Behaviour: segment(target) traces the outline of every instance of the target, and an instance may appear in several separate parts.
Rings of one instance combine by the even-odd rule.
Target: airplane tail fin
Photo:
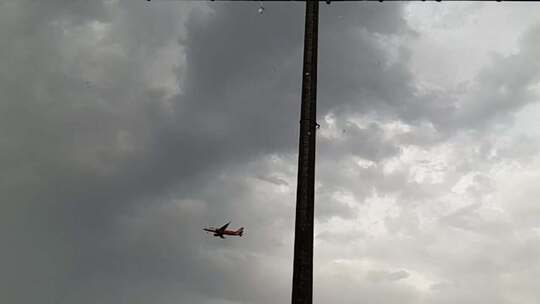
[[[244,227],[240,227],[242,228],[239,228],[237,232],[239,236],[242,236],[243,235]]]

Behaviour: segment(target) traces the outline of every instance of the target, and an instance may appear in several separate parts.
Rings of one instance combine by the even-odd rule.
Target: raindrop
[[[262,15],[264,13],[264,9],[262,1],[260,1],[259,4],[258,13]]]

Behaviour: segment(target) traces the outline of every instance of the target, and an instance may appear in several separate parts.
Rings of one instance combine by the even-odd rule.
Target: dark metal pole
[[[314,197],[316,130],[318,126],[316,120],[317,60],[318,28],[318,17],[319,1],[312,1],[306,0],[306,7],[304,51],[301,111],[299,147],[296,212],[295,227],[294,258],[293,274],[292,304],[312,304],[313,268],[313,236],[314,214]]]

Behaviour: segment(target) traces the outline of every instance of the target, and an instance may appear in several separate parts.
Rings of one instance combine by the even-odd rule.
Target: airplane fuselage
[[[226,230],[220,231],[219,229],[205,228],[203,230],[208,232],[212,232],[214,236],[221,237],[225,236],[223,235],[234,236],[242,236],[243,232],[243,228],[241,228],[237,230]]]

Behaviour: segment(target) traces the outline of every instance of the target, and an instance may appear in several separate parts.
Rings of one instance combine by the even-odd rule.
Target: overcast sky
[[[265,304],[290,302],[304,16],[302,3],[267,3],[263,14],[258,14],[259,1],[236,3],[123,0],[0,0],[0,241],[0,302],[14,304],[173,304]],[[320,5],[317,169],[314,274],[314,303],[431,304],[537,304],[540,297],[537,280],[540,275],[540,120],[540,3],[351,2]],[[243,238],[217,239],[200,230],[230,222],[231,228],[246,227]]]

